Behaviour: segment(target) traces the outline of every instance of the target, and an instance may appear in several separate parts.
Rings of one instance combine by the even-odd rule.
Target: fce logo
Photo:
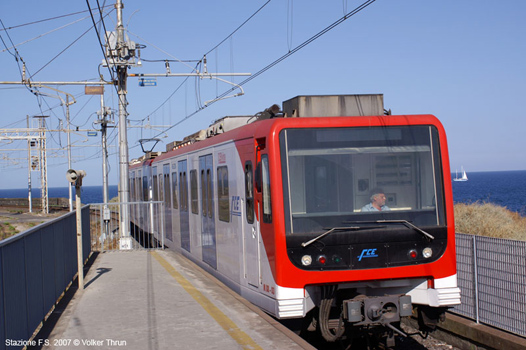
[[[360,256],[358,257],[358,261],[361,261],[363,257],[364,258],[369,258],[378,257],[378,256],[376,252],[377,249],[363,249]]]

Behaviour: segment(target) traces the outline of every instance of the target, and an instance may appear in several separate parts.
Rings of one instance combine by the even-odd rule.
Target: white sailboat
[[[456,175],[454,179],[452,180],[457,181],[468,181],[468,178],[466,173],[462,166],[461,169],[462,176],[459,179],[458,175],[458,171],[456,171]]]

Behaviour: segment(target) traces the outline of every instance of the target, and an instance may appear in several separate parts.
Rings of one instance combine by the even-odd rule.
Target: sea
[[[83,204],[103,203],[103,197],[102,186],[81,186],[81,200]],[[24,189],[0,189],[0,198],[28,198],[28,188]],[[48,190],[48,198],[69,198],[68,187],[50,187]],[[118,185],[110,185],[108,188],[108,197],[111,199],[118,196]],[[32,198],[41,198],[41,192],[40,188],[32,188]],[[72,192],[73,200],[75,200],[75,188],[72,188]]]
[[[475,172],[468,172],[468,182],[452,182],[454,202],[468,204],[478,202],[482,203],[487,202],[501,206],[526,217],[526,170],[522,171]],[[83,186],[81,192],[82,203],[89,204],[102,202],[102,186]],[[27,189],[0,189],[0,198],[27,198]],[[53,198],[57,197],[68,198],[68,187],[62,187],[60,188],[49,188],[49,197]],[[118,186],[109,186],[109,199],[118,196]],[[40,198],[40,188],[31,189],[33,198]],[[452,174],[453,179],[456,174]]]
[[[454,202],[457,203],[466,203],[468,204],[478,202],[482,203],[486,202],[495,204],[506,208],[511,211],[519,213],[522,216],[526,217],[526,171],[499,171],[497,172],[479,172],[467,173],[468,181],[462,182],[453,181],[452,185]],[[453,179],[456,174],[452,174]]]

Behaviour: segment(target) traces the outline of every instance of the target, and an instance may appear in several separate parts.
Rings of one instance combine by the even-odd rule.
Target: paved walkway
[[[48,339],[49,345],[43,349],[220,349],[296,349],[309,348],[307,344],[299,345],[286,335],[288,331],[282,330],[281,325],[235,294],[193,264],[170,251],[133,251],[129,252],[112,252],[100,254],[85,278],[86,287],[82,293],[77,293],[64,312]]]

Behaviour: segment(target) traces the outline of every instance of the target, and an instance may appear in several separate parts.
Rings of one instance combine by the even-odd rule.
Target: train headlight
[[[422,253],[423,257],[427,259],[431,257],[433,253],[431,248],[427,247],[423,249]]]
[[[311,265],[312,261],[312,257],[309,255],[304,255],[303,257],[302,255],[301,261],[304,266],[308,266]]]

